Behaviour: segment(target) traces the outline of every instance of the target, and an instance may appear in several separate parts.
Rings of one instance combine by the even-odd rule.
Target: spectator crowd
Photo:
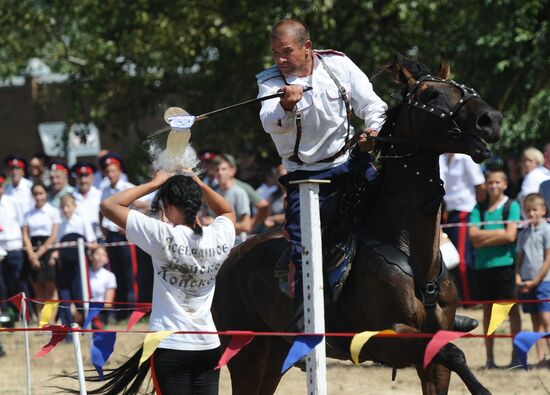
[[[5,158],[0,176],[0,300],[22,292],[39,299],[82,300],[77,246],[56,248],[57,243],[84,239],[87,243],[89,288],[92,300],[105,302],[108,307],[113,301],[130,303],[101,318],[103,322],[125,320],[132,309],[131,302],[151,302],[153,274],[150,257],[137,247],[128,244],[123,230],[100,214],[100,202],[118,192],[133,186],[125,172],[124,159],[117,153],[102,150],[95,161],[80,161],[70,167],[62,161],[52,160],[42,153],[26,158],[16,154]],[[550,299],[550,227],[546,220],[550,199],[550,143],[542,151],[532,147],[525,149],[520,156],[491,162],[481,167],[463,154],[443,154],[440,158],[440,170],[446,193],[442,218],[445,235],[458,250],[459,264],[450,270],[462,300]],[[236,214],[236,243],[242,242],[250,235],[281,227],[284,221],[284,192],[278,181],[286,172],[282,164],[263,165],[255,149],[247,148],[241,151],[238,158],[216,149],[203,149],[198,152],[203,180],[225,198]],[[550,303],[523,304],[523,311],[530,314],[535,331],[550,331]],[[59,305],[59,314],[51,317],[68,325],[72,322],[82,322],[78,303]],[[511,327],[514,334],[521,330],[520,309],[516,304],[510,312]],[[550,344],[540,340],[537,350],[540,364],[545,364],[550,352]],[[493,342],[489,337],[486,341],[487,368],[496,367],[493,355]],[[147,196],[135,203],[135,209],[148,213],[153,196]],[[213,221],[213,213],[205,205],[198,216],[202,224],[207,225]],[[490,305],[484,305],[484,330],[489,326]],[[3,314],[15,310],[7,302],[0,305]],[[41,304],[36,302],[33,318],[39,317]],[[512,355],[511,365],[518,364],[516,356]]]
[[[440,173],[445,187],[444,208],[442,218],[446,235],[453,243],[458,253],[459,259],[458,265],[450,270],[462,300],[502,301],[525,300],[538,300],[538,303],[514,304],[509,313],[512,336],[521,330],[520,309],[529,314],[535,332],[550,332],[550,227],[547,220],[550,203],[550,144],[546,144],[542,152],[534,147],[523,149],[521,156],[508,158],[506,162],[497,158],[482,166],[475,163],[469,156],[461,154],[445,154],[440,156]],[[542,339],[537,344],[538,366],[550,368],[550,340]],[[486,368],[492,369],[497,367],[494,357],[494,339],[488,336],[485,340],[486,354]],[[485,334],[489,328],[492,304],[483,304],[483,325]],[[520,362],[514,352],[511,357],[510,367],[518,366]]]
[[[133,186],[125,172],[124,159],[115,152],[101,151],[95,160],[78,162],[70,167],[62,160],[50,160],[43,152],[28,158],[15,154],[4,158],[0,178],[0,299],[5,299],[22,292],[37,299],[50,300],[83,300],[76,240],[83,238],[87,245],[88,277],[91,300],[104,302],[108,305],[112,302],[128,302],[128,306],[116,305],[110,315],[102,315],[103,322],[125,320],[132,311],[132,302],[151,302],[153,274],[149,256],[137,247],[129,244],[122,229],[100,214],[100,203],[109,196]],[[203,179],[221,194],[231,205],[237,216],[237,243],[246,239],[250,234],[263,232],[279,226],[283,221],[283,194],[277,179],[284,174],[283,166],[271,166],[261,173],[257,155],[254,149],[244,149],[238,160],[242,166],[240,172],[233,156],[214,149],[199,150]],[[62,304],[51,320],[59,320],[66,325],[82,321],[79,303]],[[147,196],[135,203],[134,208],[143,212],[149,211],[153,196]],[[204,226],[212,222],[213,214],[205,205],[198,216]],[[1,314],[16,316],[15,306],[5,302],[0,305]],[[35,321],[40,317],[41,303],[34,303],[31,315]],[[60,242],[74,242],[59,247]]]

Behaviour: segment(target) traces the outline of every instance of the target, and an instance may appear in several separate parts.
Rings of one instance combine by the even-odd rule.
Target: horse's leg
[[[439,364],[435,363],[430,364],[425,370],[421,362],[420,364],[416,364],[417,373],[421,381],[423,394],[428,395],[444,395],[448,393],[449,386],[450,382],[451,372],[448,368]]]
[[[262,395],[270,395],[274,394],[276,389],[278,386],[283,375],[281,373],[281,368],[291,346],[291,344],[279,337],[273,337],[270,342],[269,356],[264,372],[261,388],[259,394]]]
[[[448,343],[441,349],[434,359],[434,361],[448,368],[457,373],[472,394],[491,394],[489,390],[480,383],[468,366],[466,360],[464,353],[452,343]]]
[[[229,361],[228,366],[231,378],[232,392],[233,395],[259,395],[264,393],[261,390],[264,378],[264,374],[269,361],[269,353],[271,338],[263,336],[257,336],[254,340],[239,352],[239,354]]]

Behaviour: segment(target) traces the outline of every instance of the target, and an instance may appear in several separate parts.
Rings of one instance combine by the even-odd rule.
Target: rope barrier
[[[476,305],[480,304],[482,305],[498,303],[539,303],[550,302],[550,299],[511,299],[509,300],[496,300],[498,301],[489,300],[458,301],[458,305]],[[93,303],[104,303],[103,301],[91,300],[55,299],[24,298],[27,301],[40,304],[49,303],[72,303],[76,304]],[[142,302],[121,302],[114,301],[108,303],[112,305],[129,305],[134,306],[133,309],[143,308],[152,306],[152,303]],[[11,302],[16,295],[13,296],[5,299],[0,299],[0,303]]]
[[[507,220],[489,221],[485,221],[474,223],[469,222],[467,223],[454,223],[442,224],[440,225],[442,229],[458,227],[465,227],[485,225],[516,223],[522,228],[530,224],[530,220]],[[111,247],[130,246],[135,245],[127,241],[122,241],[120,242],[85,242],[86,247],[98,246],[107,248]],[[49,249],[55,249],[72,248],[77,247],[78,243],[75,241],[70,241],[68,242],[61,242],[53,244]],[[7,251],[25,251],[24,247],[20,248],[12,249],[4,249]],[[38,250],[38,246],[33,248]],[[254,236],[252,233],[250,236]]]
[[[229,330],[227,331],[177,331],[173,334],[196,335],[210,335],[233,336],[245,335],[264,336],[277,336],[286,337],[309,336],[344,337],[353,337],[361,332],[333,332],[321,333],[299,332],[276,332],[254,331],[243,331]],[[71,328],[70,331],[80,333],[124,333],[147,334],[159,332],[154,330],[137,330],[115,329],[93,329]],[[386,338],[432,338],[436,333],[380,333],[375,337]],[[40,332],[63,333],[63,331],[54,327],[50,328],[49,330],[47,326],[39,328],[0,328],[0,333],[5,332]],[[484,335],[482,334],[472,334],[468,333],[462,338],[513,338],[513,335],[501,334]]]

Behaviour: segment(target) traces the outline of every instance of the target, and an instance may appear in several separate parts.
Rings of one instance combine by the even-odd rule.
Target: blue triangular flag
[[[116,338],[116,332],[95,332],[93,335],[93,340],[91,348],[91,357],[92,363],[96,369],[98,373],[101,380],[103,380],[103,367],[112,353],[114,349],[114,345]]]
[[[83,329],[86,329],[90,324],[93,319],[100,313],[103,308],[104,303],[102,302],[91,302],[90,305],[87,317],[83,325]]]
[[[282,368],[281,373],[284,373],[298,361],[303,357],[307,355],[312,350],[323,340],[323,336],[298,336],[292,346],[283,364]]]
[[[550,335],[550,332],[519,332],[514,338],[513,343],[523,367],[527,370],[528,366],[527,361],[527,355],[531,347],[541,338]]]

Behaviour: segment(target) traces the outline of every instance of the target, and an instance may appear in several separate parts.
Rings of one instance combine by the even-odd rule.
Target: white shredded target
[[[163,149],[158,142],[151,142],[149,146],[149,153],[152,163],[152,167],[154,171],[161,170],[169,171],[178,174],[183,173],[183,169],[195,169],[201,161],[197,158],[197,153],[189,143],[184,152],[179,152],[175,154]]]

